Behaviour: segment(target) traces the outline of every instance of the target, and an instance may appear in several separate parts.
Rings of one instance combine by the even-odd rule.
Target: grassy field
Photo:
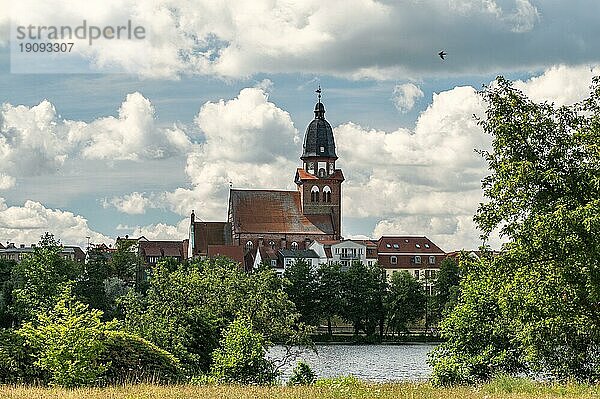
[[[46,399],[74,399],[79,398],[102,399],[182,399],[194,398],[211,399],[229,398],[240,399],[269,398],[304,399],[337,398],[426,399],[449,398],[483,398],[487,399],[502,398],[600,398],[600,386],[593,386],[573,384],[559,385],[541,384],[519,379],[502,378],[478,387],[435,388],[425,383],[368,384],[351,379],[334,380],[317,386],[303,387],[284,387],[280,386],[268,387],[212,386],[175,386],[133,385],[121,387],[101,388],[92,388],[69,390],[53,388],[11,387],[0,387],[0,398],[29,399],[33,398]]]

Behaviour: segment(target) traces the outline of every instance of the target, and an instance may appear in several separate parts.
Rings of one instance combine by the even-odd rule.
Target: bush
[[[24,338],[19,335],[13,330],[0,330],[0,384],[24,384],[41,383],[47,378],[42,370],[34,364],[33,350],[26,342]]]
[[[97,384],[101,376],[107,369],[107,364],[99,362],[100,355],[105,349],[102,338],[105,332],[114,328],[115,323],[105,323],[101,322],[102,312],[97,310],[89,310],[87,306],[74,300],[69,289],[63,292],[62,297],[49,314],[39,313],[37,323],[29,322],[16,332],[33,350],[33,356],[36,360],[34,365],[47,372],[51,384],[66,387],[73,387]]]
[[[313,371],[308,364],[303,361],[299,361],[296,366],[289,380],[288,385],[312,385],[316,380],[316,375]]]
[[[212,353],[213,361],[211,374],[219,383],[260,384],[271,384],[275,382],[277,374],[271,361],[266,358],[266,350],[263,336],[259,333],[253,332],[251,320],[246,319],[236,319],[225,331],[221,340],[220,347]]]
[[[100,358],[100,362],[109,365],[103,376],[105,383],[111,384],[152,382],[157,383],[170,383],[179,381],[184,377],[179,360],[169,353],[146,340],[135,335],[119,331],[108,331],[105,335],[105,349]]]

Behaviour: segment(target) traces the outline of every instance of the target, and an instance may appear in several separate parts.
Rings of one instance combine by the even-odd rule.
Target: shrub
[[[219,383],[260,384],[270,384],[275,381],[277,374],[271,361],[266,358],[266,350],[263,336],[259,333],[253,332],[251,320],[246,319],[236,319],[225,331],[220,343],[220,347],[213,352],[213,362],[211,374]]]
[[[103,375],[104,382],[108,384],[153,382],[158,383],[170,383],[179,381],[184,377],[179,360],[171,354],[148,341],[135,335],[119,331],[108,331],[105,335],[105,349],[100,358],[100,363],[109,365]]]
[[[296,366],[289,380],[288,385],[312,385],[316,380],[316,375],[313,371],[308,364],[303,361],[299,361]]]
[[[24,384],[41,383],[47,378],[42,370],[34,364],[35,360],[32,355],[33,353],[33,348],[27,344],[24,338],[19,335],[13,330],[0,330],[0,384]]]

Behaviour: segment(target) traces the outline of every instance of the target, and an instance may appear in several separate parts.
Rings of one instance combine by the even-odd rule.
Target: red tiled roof
[[[186,252],[184,249],[183,241],[139,241],[139,251],[142,256],[174,257],[178,257],[181,259],[186,259]]]
[[[228,245],[208,245],[208,256],[212,258],[222,256],[229,258],[241,264],[241,265],[245,265],[244,258],[244,249],[242,246]]]
[[[395,253],[399,254],[408,253],[422,253],[426,254],[430,253],[435,254],[443,253],[445,252],[425,236],[383,236],[378,241],[378,253]]]
[[[202,254],[205,255],[208,253],[208,247],[211,245],[231,245],[232,243],[231,228],[229,223],[225,222],[194,222],[194,255]]]
[[[269,247],[264,247],[264,246],[259,248],[260,254],[263,261],[268,259],[269,260],[278,260],[277,251]]]
[[[264,190],[247,190],[231,189],[229,211],[236,233],[289,233],[312,234],[333,234],[334,230],[330,215],[316,215],[306,216],[302,213],[300,193],[296,191]]]

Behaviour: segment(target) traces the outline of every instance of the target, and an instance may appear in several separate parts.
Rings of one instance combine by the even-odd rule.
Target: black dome
[[[335,144],[332,127],[324,118],[325,109],[322,103],[318,102],[315,107],[315,119],[312,120],[308,126],[305,134],[302,159],[309,157],[327,157],[337,159],[335,151]]]

